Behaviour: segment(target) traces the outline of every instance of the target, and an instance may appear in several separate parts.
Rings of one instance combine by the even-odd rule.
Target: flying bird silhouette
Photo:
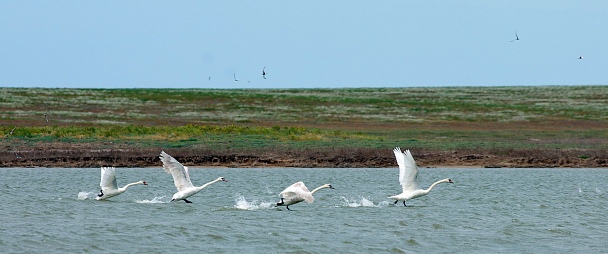
[[[265,68],[265,66],[263,69],[262,76],[265,80],[266,79],[265,74],[266,76]]]
[[[235,72],[234,74],[233,72],[234,82],[238,82],[238,78],[237,80],[236,77]]]
[[[520,40],[519,39],[517,32],[515,30],[516,39],[509,41],[512,42]]]

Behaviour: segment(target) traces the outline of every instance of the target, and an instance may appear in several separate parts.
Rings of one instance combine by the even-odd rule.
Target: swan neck
[[[220,181],[220,179],[215,179],[217,180],[214,180],[205,184],[200,187],[200,189],[202,189],[218,181]]]
[[[142,184],[139,182],[133,182],[135,183],[130,183],[126,185],[122,188],[120,188],[125,190],[130,187],[135,185]]]
[[[310,194],[313,194],[319,190],[325,188],[329,187],[327,186],[322,186],[318,187],[310,192],[312,193]]]
[[[430,192],[437,184],[441,183],[446,182],[446,179],[441,180],[437,181],[430,186],[429,187],[429,188],[425,190],[426,193]]]

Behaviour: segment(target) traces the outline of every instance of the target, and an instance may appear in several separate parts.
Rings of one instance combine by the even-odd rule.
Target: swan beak
[[[146,186],[148,185],[144,180],[143,185],[147,185]]]
[[[329,185],[330,190],[331,189],[336,189],[331,185]]]
[[[222,178],[222,181],[227,182],[229,181],[224,178]]]
[[[448,183],[455,183],[450,179],[448,179]]]

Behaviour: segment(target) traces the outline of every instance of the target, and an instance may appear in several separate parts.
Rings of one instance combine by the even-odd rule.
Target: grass
[[[5,110],[0,114],[3,124],[8,120],[37,122],[48,108],[55,124],[80,124],[109,122],[118,124],[169,125],[192,123],[197,124],[276,123],[320,123],[341,121],[346,122],[386,122],[390,123],[411,122],[464,121],[473,122],[506,122],[552,120],[556,119],[604,121],[608,120],[608,87],[600,86],[560,87],[474,87],[452,88],[372,88],[350,89],[233,89],[228,90],[214,89],[50,89],[2,88],[0,106]],[[68,104],[70,110],[64,110]]]
[[[543,86],[537,87],[453,87],[431,88],[355,88],[333,89],[57,89],[35,88],[0,88],[0,144],[10,151],[24,150],[45,143],[61,142],[66,144],[107,143],[109,147],[124,147],[194,149],[204,149],[230,151],[266,151],[275,149],[294,150],[373,149],[385,150],[397,146],[420,150],[451,151],[467,150],[490,151],[497,154],[539,149],[552,150],[592,150],[602,152],[608,150],[608,86]],[[590,156],[583,153],[575,156],[582,159]],[[47,112],[48,122],[43,117]],[[14,128],[14,133],[7,135]]]

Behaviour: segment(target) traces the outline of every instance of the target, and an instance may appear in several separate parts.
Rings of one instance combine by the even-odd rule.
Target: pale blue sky
[[[560,85],[608,84],[608,1],[515,0],[511,1],[474,0],[464,1],[405,0],[395,1],[68,1],[24,1],[0,0],[0,86],[9,87],[168,88],[284,88],[466,86]],[[262,67],[266,67],[267,79],[261,77]],[[511,43],[517,30],[520,40]],[[234,83],[233,72],[239,81]]]

